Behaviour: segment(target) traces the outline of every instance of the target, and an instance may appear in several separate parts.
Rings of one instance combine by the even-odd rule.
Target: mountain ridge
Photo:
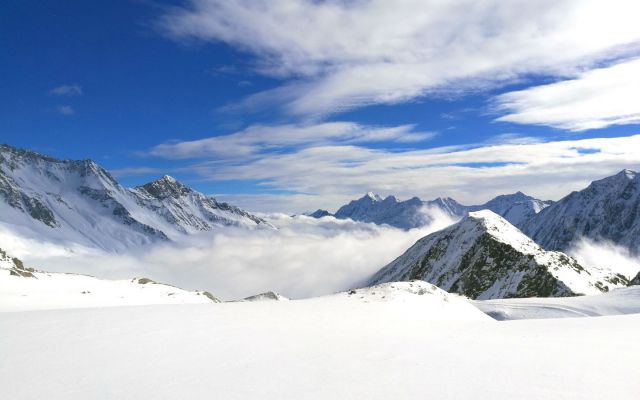
[[[266,221],[238,208],[199,193],[168,176],[135,188],[127,188],[119,184],[111,174],[92,160],[61,160],[27,150],[17,149],[7,145],[0,145],[0,222],[28,230],[30,236],[66,243],[77,243],[110,251],[118,251],[137,246],[179,239],[185,235],[205,231],[224,226],[255,227],[272,227]]]
[[[596,241],[612,242],[625,248],[635,255],[640,254],[640,175],[630,169],[624,169],[616,174],[594,181],[584,189],[571,193],[524,223],[521,230],[545,248],[557,250],[567,250],[583,237]]]
[[[461,294],[476,299],[486,299],[512,297],[536,297],[567,296],[579,294],[593,294],[605,291],[612,287],[624,286],[628,283],[627,278],[614,272],[581,266],[577,261],[563,253],[546,251],[501,217],[487,209],[470,214],[457,223],[420,239],[403,254],[372,276],[364,285],[368,286],[386,282],[419,279],[432,283],[447,291]]]

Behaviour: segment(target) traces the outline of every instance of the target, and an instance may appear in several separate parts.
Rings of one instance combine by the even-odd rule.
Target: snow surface
[[[499,320],[554,318],[615,315],[640,313],[640,286],[625,288],[619,288],[607,293],[596,295],[559,298],[538,298],[504,299],[474,301],[473,304],[489,315]]]
[[[16,311],[117,306],[157,304],[169,304],[210,303],[214,301],[203,292],[191,292],[168,285],[148,281],[143,278],[136,278],[128,280],[104,280],[85,275],[58,273],[51,273],[35,271],[31,273],[33,277],[14,276],[10,274],[12,265],[0,259],[0,311]]]
[[[408,283],[395,290],[387,286],[307,300],[223,303],[204,305],[167,305],[6,313],[0,313],[0,399],[181,399],[188,398],[243,399],[386,399],[602,399],[635,400],[640,392],[639,368],[640,344],[636,333],[640,330],[640,315],[588,318],[496,322],[472,307],[453,311],[460,298],[451,298],[425,283],[406,291]],[[458,314],[458,322],[439,318]]]

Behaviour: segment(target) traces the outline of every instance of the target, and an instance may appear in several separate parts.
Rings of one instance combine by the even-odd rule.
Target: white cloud
[[[75,114],[75,112],[74,108],[68,105],[62,105],[57,107],[57,112],[63,115],[68,116]]]
[[[436,133],[414,131],[414,125],[404,125],[392,127],[379,127],[365,126],[351,122],[326,122],[316,124],[296,125],[292,124],[280,125],[253,125],[236,133],[192,141],[186,141],[162,144],[155,147],[150,151],[151,155],[174,159],[178,159],[213,156],[227,158],[254,155],[269,151],[287,149],[297,146],[315,146],[333,143],[356,143],[390,141],[408,143],[427,140],[433,137]]]
[[[190,168],[207,179],[218,180],[261,180],[265,189],[277,189],[300,194],[296,195],[265,195],[260,195],[220,196],[226,200],[239,203],[250,210],[266,211],[281,210],[300,212],[320,208],[332,210],[351,199],[371,190],[383,195],[392,194],[404,198],[416,196],[426,199],[447,195],[467,204],[479,204],[499,194],[510,193],[520,190],[543,199],[559,199],[572,191],[584,188],[593,180],[614,174],[625,168],[638,169],[640,162],[640,135],[626,137],[574,140],[540,143],[532,142],[482,145],[474,147],[447,147],[424,150],[392,151],[351,146],[327,146],[308,148],[285,154],[276,154],[242,163],[218,161],[213,163],[203,162]]]
[[[545,125],[567,130],[578,131],[606,127],[612,125],[632,124],[640,122],[640,59],[635,59],[607,67],[591,70],[580,74],[578,78],[503,94],[496,98],[497,110],[508,113],[496,120],[526,124]]]
[[[49,91],[50,95],[63,96],[79,96],[83,94],[83,91],[80,85],[74,84],[68,85],[62,85],[54,88]]]
[[[429,227],[408,231],[368,224],[326,218],[321,220],[305,217],[292,218],[284,215],[271,215],[271,220],[280,230],[250,230],[230,228],[207,233],[184,242],[145,248],[139,252],[119,255],[84,251],[77,249],[72,252],[30,239],[20,239],[0,227],[0,242],[7,244],[12,254],[21,258],[29,265],[52,271],[83,273],[105,278],[120,279],[143,276],[185,288],[207,290],[224,299],[235,299],[270,290],[274,290],[294,298],[308,297],[332,293],[356,286],[399,255],[421,237],[454,222],[441,214],[434,214],[438,222]]]
[[[640,258],[631,255],[629,250],[608,242],[595,242],[586,238],[582,238],[575,243],[572,248],[568,250],[568,254],[572,255],[581,265],[593,268],[614,267],[614,270],[631,280],[640,270]]]
[[[296,114],[323,114],[375,103],[391,104],[411,100],[434,91],[468,89],[503,83],[530,74],[574,75],[578,70],[603,60],[634,54],[634,46],[640,39],[640,26],[637,22],[640,4],[634,0],[607,2],[596,0],[486,1],[464,0],[451,1],[425,0],[316,1],[294,0],[192,0],[189,7],[174,8],[159,21],[160,28],[173,38],[227,43],[256,56],[256,71],[288,80],[282,87],[248,98],[245,105],[253,106],[281,101],[289,112]]]

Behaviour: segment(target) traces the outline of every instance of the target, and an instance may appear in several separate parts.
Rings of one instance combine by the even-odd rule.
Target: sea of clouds
[[[0,246],[29,265],[47,271],[81,273],[108,279],[125,279],[135,277],[145,277],[187,289],[207,290],[224,300],[232,300],[267,291],[275,291],[291,298],[304,298],[324,295],[358,286],[382,267],[400,255],[420,238],[456,222],[437,210],[426,209],[433,222],[422,228],[405,231],[396,228],[327,217],[321,219],[272,213],[267,217],[278,230],[258,229],[225,228],[191,237],[185,241],[145,247],[121,254],[117,254],[75,246],[62,246],[18,236],[0,224]],[[640,269],[640,259],[630,255],[628,251],[610,244],[581,240],[568,252],[585,266],[611,267],[628,276],[634,276]]]

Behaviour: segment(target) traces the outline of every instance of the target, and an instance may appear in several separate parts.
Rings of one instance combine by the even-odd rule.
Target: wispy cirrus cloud
[[[255,94],[241,102],[240,107],[273,106],[274,101],[278,101],[286,112],[296,115],[323,115],[372,104],[394,104],[413,100],[433,93],[491,87],[534,74],[573,76],[582,69],[591,67],[599,62],[637,54],[640,31],[636,16],[640,13],[640,4],[632,0],[623,0],[612,3],[595,0],[487,1],[461,0],[444,2],[435,0],[364,1],[242,0],[232,2],[220,0],[191,0],[187,6],[172,8],[158,23],[161,30],[176,40],[197,40],[226,43],[255,56],[255,71],[282,79],[285,83],[271,91]]]
[[[62,85],[54,88],[49,91],[49,95],[62,96],[79,96],[83,95],[82,87],[76,84],[71,84],[67,85]]]
[[[640,59],[635,59],[624,62],[584,72],[573,79],[502,94],[496,98],[496,106],[499,112],[507,113],[496,120],[523,124],[544,125],[566,130],[577,131],[606,127],[612,125],[620,125],[640,123]]]
[[[416,131],[414,125],[404,125],[389,127],[367,126],[352,122],[326,122],[313,124],[255,125],[234,133],[199,140],[172,142],[158,145],[149,151],[151,155],[174,159],[182,159],[208,157],[225,158],[246,157],[276,151],[290,151],[295,148],[319,146],[333,144],[345,144],[383,142],[414,143],[431,139],[435,136],[435,132]]]
[[[72,106],[68,105],[61,105],[56,108],[56,111],[60,114],[66,116],[70,116],[75,114],[75,110]]]

